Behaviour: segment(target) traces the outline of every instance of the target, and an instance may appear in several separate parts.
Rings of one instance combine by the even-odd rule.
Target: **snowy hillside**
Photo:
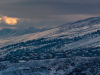
[[[20,57],[17,59],[19,59],[25,55],[25,53],[29,53],[29,54],[33,52],[39,53],[40,52],[44,52],[42,53],[47,52],[45,53],[54,51],[57,52],[64,51],[82,49],[83,51],[83,48],[89,48],[93,47],[94,48],[99,45],[100,45],[100,22],[99,24],[100,20],[100,17],[93,17],[95,18],[90,18],[83,20],[78,21],[73,23],[69,23],[64,25],[62,25],[53,29],[35,33],[27,34],[19,36],[12,37],[0,39],[0,57],[6,56],[10,54],[11,55],[15,54],[16,56],[14,57],[18,56],[19,52],[21,53]],[[92,54],[93,56],[96,54]],[[27,54],[26,55],[27,57]]]
[[[100,57],[96,57],[98,58],[94,57],[90,58],[91,57],[74,57],[74,58],[58,59],[42,60],[35,60],[22,63],[18,63],[8,64],[8,62],[2,63],[1,61],[0,66],[1,66],[0,68],[1,72],[0,70],[0,75],[9,75],[7,74],[12,75],[99,75],[100,73]]]
[[[83,20],[77,21],[72,23],[68,23],[55,28],[50,30],[48,30],[41,32],[29,34],[27,34],[20,36],[13,37],[0,39],[0,46],[6,45],[14,43],[16,43],[24,41],[24,42],[30,40],[41,38],[52,38],[50,39],[55,38],[56,38],[60,36],[65,36],[62,38],[66,37],[64,38],[71,38],[75,37],[80,36],[94,32],[100,29],[100,17],[92,17],[94,18],[90,18]]]
[[[18,30],[18,32],[11,33],[13,32],[13,31],[9,29],[4,29],[0,31],[4,32],[1,34],[0,32],[1,37],[0,38],[0,75],[8,75],[15,75],[13,74],[20,75],[100,75],[100,66],[99,68],[100,62],[100,17],[92,17],[94,18],[90,18],[71,23],[68,23],[52,29],[34,33],[33,28]],[[7,32],[7,36],[6,34]]]

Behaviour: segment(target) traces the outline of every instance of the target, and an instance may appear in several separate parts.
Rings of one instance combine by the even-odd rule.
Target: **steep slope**
[[[20,36],[7,38],[1,39],[0,40],[1,43],[0,44],[1,49],[0,53],[0,57],[8,55],[12,53],[16,53],[17,50],[22,50],[24,49],[26,53],[27,51],[26,52],[27,48],[30,52],[34,51],[40,53],[38,52],[53,51],[51,50],[59,51],[70,50],[84,48],[88,48],[95,47],[99,45],[100,45],[100,17],[93,17],[95,18],[90,18],[83,20],[78,21],[73,23],[69,23],[55,28],[50,30],[48,30],[41,32],[29,34],[27,34]]]
[[[1,50],[0,53],[0,57],[11,55],[13,56],[13,54],[16,58],[18,56],[19,58],[17,59],[19,59],[24,56],[27,56],[27,54],[30,55],[30,53],[34,53],[34,52],[38,54],[42,53],[46,53],[51,52],[49,53],[53,52],[51,51],[58,52],[64,51],[64,53],[69,53],[70,50],[72,57],[74,52],[76,53],[74,54],[75,56],[79,54],[79,56],[85,55],[87,56],[91,56],[91,54],[88,54],[91,53],[92,53],[92,57],[93,56],[98,55],[98,51],[99,53],[98,49],[100,49],[99,44],[100,46],[100,30],[99,30],[95,32],[92,32],[94,33],[83,35],[85,36],[80,36],[72,38],[66,38],[62,36],[59,36],[61,37],[51,39],[45,38],[30,40],[29,41],[17,43],[5,46],[6,47],[1,47],[0,50]],[[96,53],[93,53],[94,51],[91,50],[95,49],[96,51]],[[88,52],[87,55],[86,53],[84,50],[86,50]],[[24,54],[27,53],[26,55]],[[81,54],[83,55],[80,55]]]
[[[5,38],[7,37],[0,39],[0,47],[7,45],[16,43],[23,42],[30,40],[36,39],[44,37],[48,37],[46,36],[51,35],[55,33],[56,30],[57,32],[58,28],[54,29],[53,29],[41,32],[29,34],[22,35],[20,36],[15,36],[11,37],[7,38],[9,37]]]
[[[88,34],[96,31],[100,29],[100,17],[91,17],[93,18],[89,18],[84,20],[77,21],[72,23],[68,23],[55,28],[50,30],[48,30],[41,32],[29,34],[27,34],[20,36],[13,37],[0,39],[0,46],[11,44],[20,42],[24,41],[23,42],[30,40],[41,38],[50,38],[48,39],[56,38],[60,36],[63,36],[63,38],[72,38],[85,35],[86,34]]]

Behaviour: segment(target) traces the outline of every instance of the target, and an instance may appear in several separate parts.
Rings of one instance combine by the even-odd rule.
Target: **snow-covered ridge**
[[[28,34],[23,35],[19,36],[14,36],[16,37],[12,36],[14,37],[5,38],[1,38],[0,41],[0,47],[3,46],[10,44],[19,43],[17,42],[22,42],[23,41],[24,42],[30,40],[41,38],[52,38],[50,39],[55,38],[56,38],[60,36],[67,36],[64,38],[68,37],[66,38],[71,38],[84,35],[90,33],[94,32],[100,29],[100,17],[91,17],[93,18],[89,18],[84,20],[77,21],[72,23],[68,23],[52,29],[41,32]]]

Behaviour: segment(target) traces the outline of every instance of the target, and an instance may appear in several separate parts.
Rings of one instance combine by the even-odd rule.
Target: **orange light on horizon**
[[[20,18],[16,18],[4,16],[0,19],[4,19],[3,20],[6,24],[13,25],[17,24],[17,22],[19,19]]]

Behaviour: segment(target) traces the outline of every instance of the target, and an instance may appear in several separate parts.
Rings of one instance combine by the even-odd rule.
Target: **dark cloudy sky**
[[[19,27],[21,28],[26,27],[30,27],[32,26],[38,28],[42,28],[46,27],[47,28],[51,28],[64,24],[68,22],[70,22],[78,20],[96,16],[96,17],[100,15],[100,0],[0,0],[0,29],[3,28],[10,28],[8,27],[13,28]]]

